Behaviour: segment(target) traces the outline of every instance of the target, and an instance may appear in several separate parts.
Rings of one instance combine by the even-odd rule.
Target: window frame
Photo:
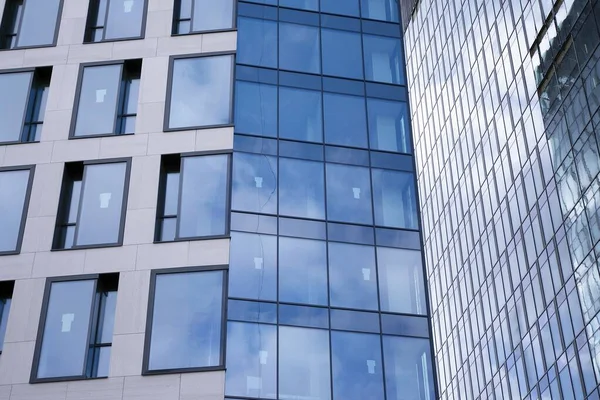
[[[3,51],[40,48],[49,47],[56,47],[62,18],[62,14],[64,6],[64,0],[58,0],[57,18],[55,22],[55,27],[53,39],[51,44],[47,44],[26,46],[19,46],[16,44],[20,35],[23,21],[26,4],[28,0],[23,0],[23,10],[19,18],[16,22],[17,26],[15,37],[15,47],[11,48],[0,48],[0,52]],[[9,0],[7,0],[4,7],[4,11],[6,10],[6,6]],[[7,35],[5,35],[3,31],[0,33],[3,37]],[[4,14],[1,19],[4,20]]]
[[[108,20],[108,8],[109,10],[111,0],[107,0],[107,8],[105,13],[104,24],[102,27],[102,39],[98,41],[89,40],[93,38],[93,32],[99,27],[92,24],[92,20],[98,13],[100,4],[100,0],[91,0],[89,3],[84,33],[83,44],[89,44],[111,42],[116,42],[132,40],[139,40],[145,38],[147,16],[148,14],[148,0],[143,0],[144,4],[142,12],[142,20],[140,30],[140,35],[138,36],[110,39],[104,39]],[[92,13],[91,7],[97,5],[97,7]]]
[[[83,200],[84,186],[86,175],[86,165],[95,165],[119,163],[125,163],[126,167],[121,211],[120,224],[117,242],[105,244],[83,245],[77,245],[74,243],[72,247],[64,248],[64,242],[61,247],[58,247],[61,229],[65,224],[65,210],[67,207],[64,203],[66,199],[66,189],[65,184],[73,181],[66,172],[66,167],[63,167],[63,174],[56,221],[51,251],[64,251],[111,247],[119,247],[123,245],[129,190],[130,184],[132,157],[124,158],[102,159],[93,160],[79,161],[82,165],[83,170],[82,172],[81,189],[80,193],[75,226],[74,239],[75,240],[80,225],[81,205]],[[78,163],[77,161],[72,163]]]
[[[163,132],[170,132],[196,130],[222,128],[234,128],[234,122],[235,85],[236,51],[224,51],[222,52],[198,53],[179,55],[174,55],[169,57],[169,62],[167,78],[167,83],[163,123]],[[231,56],[232,67],[231,65],[230,87],[229,122],[225,124],[193,126],[169,128],[172,97],[174,64],[176,60],[185,59],[197,59],[207,57],[218,57],[221,56]]]
[[[3,172],[20,171],[27,170],[29,171],[29,175],[25,197],[23,204],[23,211],[22,211],[20,227],[18,233],[17,242],[15,250],[9,251],[0,251],[0,256],[9,255],[16,255],[20,254],[21,250],[29,207],[33,183],[36,165],[22,165],[24,166],[4,167],[0,167],[0,173]]]
[[[235,31],[237,30],[238,4],[238,0],[227,0],[232,2],[232,19],[231,28],[212,29],[210,30],[192,31],[195,4],[195,0],[191,0],[191,15],[189,19],[185,18],[179,18],[181,11],[181,4],[183,0],[175,0],[173,11],[171,31],[171,36],[176,36],[195,35],[209,33],[215,33]],[[189,21],[190,25],[190,32],[186,33],[178,33],[177,31],[181,21]]]
[[[104,61],[84,63],[79,65],[75,96],[73,106],[70,123],[68,140],[74,139],[97,138],[119,136],[128,136],[133,135],[136,133],[116,133],[117,129],[123,117],[129,116],[129,114],[121,114],[122,107],[126,102],[123,84],[125,75],[127,72],[126,67],[126,63],[140,62],[140,86],[141,84],[141,68],[144,60],[140,59],[133,59],[109,61],[103,62]],[[100,134],[75,135],[79,108],[81,100],[84,72],[85,68],[91,67],[114,66],[119,64],[121,68],[117,99],[115,106],[115,117],[113,123],[112,133]],[[139,108],[136,113],[136,123],[139,112]],[[138,101],[141,89],[138,93]]]
[[[179,177],[178,186],[177,213],[174,217],[173,215],[165,216],[164,210],[166,197],[166,176],[169,172],[169,169],[165,167],[164,159],[161,159],[159,184],[158,188],[157,211],[155,220],[154,239],[153,243],[157,244],[162,243],[169,243],[199,240],[229,239],[231,232],[230,224],[231,219],[233,172],[233,150],[215,150],[213,151],[205,151],[169,154],[162,155],[169,157],[179,157]],[[225,217],[225,229],[224,234],[217,235],[203,236],[178,237],[180,223],[181,207],[181,197],[184,173],[184,167],[183,158],[189,157],[218,156],[216,155],[225,155],[228,157],[227,166],[227,171]],[[162,221],[168,218],[176,218],[175,237],[173,240],[160,240],[160,235],[162,232]]]
[[[32,384],[50,382],[57,382],[100,379],[106,379],[109,377],[87,377],[86,375],[89,358],[89,349],[91,344],[92,328],[94,324],[95,311],[97,300],[95,295],[98,291],[99,282],[102,274],[87,274],[83,275],[77,275],[46,278],[42,301],[42,307],[38,325],[32,365],[31,370],[29,383]],[[87,341],[87,345],[82,368],[82,375],[61,377],[37,378],[42,347],[44,332],[47,320],[47,315],[52,284],[58,282],[84,281],[87,280],[94,280],[94,289],[91,303],[90,316],[88,323]]]
[[[227,315],[228,293],[228,277],[229,267],[225,263],[225,265],[200,266],[154,269],[151,272],[150,278],[148,302],[146,310],[146,323],[145,328],[142,367],[141,375],[144,376],[168,374],[174,374],[194,372],[217,371],[225,371],[227,331]],[[210,272],[213,271],[223,271],[223,281],[221,310],[220,355],[220,362],[218,366],[212,366],[202,367],[159,369],[149,370],[150,349],[152,334],[152,327],[154,315],[154,309],[157,275],[184,273],[193,273]]]

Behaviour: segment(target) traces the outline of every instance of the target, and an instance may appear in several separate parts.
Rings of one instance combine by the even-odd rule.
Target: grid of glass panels
[[[531,0],[502,2],[493,0],[461,1],[421,0],[406,31],[407,64],[427,266],[432,302],[435,351],[442,399],[597,399],[600,374],[600,183],[598,74],[600,51],[600,1],[567,1]]]
[[[428,316],[428,295],[425,287],[416,184],[408,111],[403,47],[395,0],[313,1],[239,1],[234,110],[235,132],[232,178],[231,250],[229,271],[226,394],[229,399],[404,399],[433,400],[436,396]]]

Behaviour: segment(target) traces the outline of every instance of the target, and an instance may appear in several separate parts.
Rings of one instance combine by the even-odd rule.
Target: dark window
[[[118,245],[122,242],[129,175],[129,161],[114,161],[101,163],[93,162],[87,163],[79,162],[66,164],[63,181],[53,249],[63,249],[101,245]]]
[[[394,22],[399,22],[398,0],[361,0],[362,17],[364,18]]]
[[[0,169],[0,254],[11,254],[18,253],[20,250],[29,200],[29,196],[33,179],[34,167],[20,167],[22,168]]]
[[[223,366],[223,349],[224,287],[226,280],[226,271],[218,268],[209,269],[205,268],[201,270],[188,270],[153,272],[151,280],[151,293],[146,334],[146,343],[143,373],[158,373],[170,370],[198,370],[210,368],[219,368]]]
[[[67,279],[62,278],[50,279],[47,282],[39,331],[31,378],[31,382],[63,378],[82,379],[108,376],[118,282],[118,274],[106,274],[87,278]]]
[[[270,85],[251,82],[239,81],[236,83],[235,106],[235,128],[236,132],[241,133],[272,137],[277,137],[277,86]]]
[[[278,50],[277,43],[278,31],[278,26],[277,22],[273,21],[243,17],[239,17],[238,22],[238,41],[237,62],[241,64],[245,64],[275,68],[277,67]]]
[[[231,124],[233,55],[217,56],[172,59],[170,85],[167,102],[168,113],[166,117],[165,129],[180,129],[211,126],[226,125]]]
[[[173,155],[163,156],[162,166],[161,193],[161,206],[159,210],[156,235],[156,241],[168,241],[193,238],[221,236],[227,234],[228,224],[228,191],[230,156],[226,154],[186,156]]]
[[[135,124],[140,83],[141,60],[129,60],[118,64],[87,66],[83,67],[80,80],[80,85],[76,102],[74,120],[73,137],[119,134],[133,134],[135,130]]]
[[[394,84],[405,85],[405,80],[401,39],[370,35],[363,35],[365,79],[367,80]]]
[[[49,46],[55,44],[58,28],[58,23],[63,0],[7,0],[6,2],[0,29],[1,40],[0,41],[0,48],[5,49],[10,49],[22,47]]]
[[[14,281],[4,281],[0,283],[0,353],[2,353],[7,325],[12,299],[13,292],[14,286]]]
[[[142,31],[146,6],[146,0],[91,0],[88,13],[85,42],[98,42],[106,40],[125,39],[139,38],[143,35]]]
[[[8,73],[0,73],[0,118],[2,125],[0,132],[0,143],[29,142],[39,141],[45,112],[52,67],[46,67],[28,71]]]
[[[232,209],[240,211],[274,214],[277,212],[277,185],[278,179],[277,158],[270,156],[254,154],[250,154],[235,152],[233,158],[232,197]]]
[[[233,0],[221,0],[217,1],[211,0],[175,0],[175,9],[173,29],[173,34],[184,34],[229,29],[233,28]]]

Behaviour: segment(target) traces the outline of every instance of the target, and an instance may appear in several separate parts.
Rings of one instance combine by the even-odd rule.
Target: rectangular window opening
[[[143,31],[147,6],[147,0],[91,0],[88,12],[84,42],[88,43],[126,39],[137,39],[143,37]]]
[[[185,34],[214,31],[233,29],[234,11],[234,0],[221,0],[217,1],[211,0],[176,0],[174,10],[172,35]]]
[[[62,5],[62,0],[6,0],[4,11],[0,26],[0,48],[4,49],[27,48],[32,47],[51,46],[55,45],[58,32],[58,23],[60,16]]]

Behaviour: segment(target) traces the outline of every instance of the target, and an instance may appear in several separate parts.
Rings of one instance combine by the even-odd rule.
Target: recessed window
[[[169,241],[222,236],[227,234],[229,209],[228,205],[230,158],[229,154],[212,154],[214,155],[185,156],[173,155],[163,156],[162,164],[161,195],[156,234],[156,241]]]
[[[127,39],[139,38],[143,36],[143,30],[146,8],[146,0],[91,0],[88,12],[86,31],[85,42],[98,42],[110,40]]]
[[[229,55],[181,58],[172,59],[170,85],[167,102],[167,114],[165,124],[165,130],[174,129],[190,129],[202,127],[229,125],[232,120],[232,88],[233,56]]]
[[[141,60],[129,60],[121,63],[103,65],[83,66],[81,74],[78,95],[76,100],[73,131],[72,136],[79,137],[105,135],[134,134],[140,83]]]
[[[173,34],[184,34],[231,29],[233,28],[233,0],[175,0],[175,9],[173,29]]]
[[[4,281],[0,283],[0,353],[2,353],[7,325],[10,309],[14,287],[14,281]]]
[[[0,73],[0,119],[2,123],[2,129],[0,129],[0,144],[10,143],[39,141],[45,112],[52,67],[46,67],[20,72]]]
[[[29,198],[34,172],[34,167],[22,167],[12,168],[0,168],[0,254],[14,254],[19,253],[25,226],[26,215],[29,203]]]
[[[58,32],[58,23],[62,5],[62,0],[6,0],[2,21],[0,25],[0,48],[5,49],[46,46],[55,45]]]
[[[108,376],[118,284],[118,274],[106,274],[87,278],[55,278],[47,281],[43,304],[44,308],[41,318],[31,377],[31,382],[49,381],[59,379],[82,379]]]
[[[65,164],[65,168],[53,248],[58,249],[65,249],[81,247],[109,245],[118,245],[122,243],[128,188],[130,161],[124,160],[106,161],[100,162],[78,162]]]
[[[159,373],[170,371],[194,371],[219,368],[223,368],[224,290],[226,279],[226,271],[220,267],[197,270],[184,269],[177,271],[153,271],[151,279],[151,290],[143,371],[144,374]]]

